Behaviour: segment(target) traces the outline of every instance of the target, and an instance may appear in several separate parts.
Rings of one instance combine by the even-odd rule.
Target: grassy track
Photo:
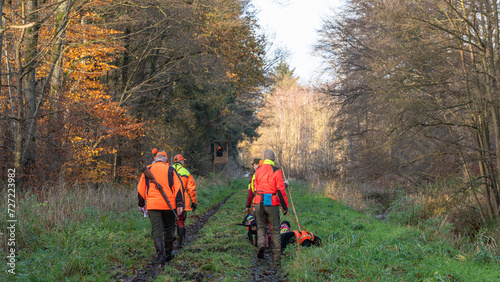
[[[499,258],[481,253],[465,253],[457,251],[444,239],[435,235],[435,230],[422,230],[380,222],[371,216],[360,214],[347,207],[322,196],[309,193],[301,186],[292,188],[294,203],[302,226],[322,238],[324,244],[322,248],[313,247],[309,248],[289,246],[285,252],[282,262],[282,268],[290,281],[340,281],[345,280],[372,281],[500,281]],[[186,248],[166,270],[165,274],[159,277],[156,281],[183,281],[192,279],[234,281],[249,280],[251,266],[255,261],[256,249],[247,242],[246,231],[243,227],[233,225],[242,221],[246,191],[242,190],[234,195],[199,233],[199,239]],[[292,222],[293,228],[298,228],[290,217],[281,218]]]
[[[367,281],[371,280],[378,281],[500,281],[499,257],[485,257],[483,253],[462,253],[454,249],[449,242],[442,238],[434,235],[436,230],[421,230],[379,222],[374,217],[358,213],[336,202],[318,195],[306,193],[306,188],[292,188],[293,197],[301,225],[321,237],[324,244],[324,248],[288,248],[285,256],[288,278],[293,281],[346,280]]]
[[[308,192],[307,188],[292,183],[293,200],[302,226],[322,238],[324,246],[308,248],[289,246],[283,256],[281,268],[289,281],[340,281],[344,280],[365,281],[500,281],[500,257],[481,249],[469,253],[458,251],[446,240],[439,236],[439,227],[423,230],[380,222],[371,216],[358,213],[349,208],[322,196]],[[149,262],[154,251],[150,233],[150,222],[136,210],[136,198],[129,201],[130,207],[126,212],[102,211],[90,206],[77,211],[79,220],[69,220],[47,229],[36,225],[50,214],[50,208],[32,198],[20,201],[19,212],[26,212],[18,224],[22,225],[24,247],[17,253],[16,278],[20,281],[114,281],[130,277]],[[248,244],[245,227],[235,225],[243,220],[247,179],[241,179],[228,186],[217,185],[209,182],[201,183],[198,194],[200,215],[229,195],[236,192],[219,210],[199,232],[196,240],[184,248],[155,280],[159,281],[181,281],[192,280],[215,281],[248,281],[255,262],[256,248]],[[3,271],[0,275],[0,281],[12,281],[12,276]],[[289,217],[282,218],[292,222],[292,228],[298,228]],[[132,188],[126,198],[135,196]],[[5,262],[3,269],[8,269]]]
[[[206,280],[247,281],[249,277],[249,268],[255,255],[255,247],[251,245],[246,237],[246,231],[245,227],[235,225],[242,222],[245,208],[246,186],[247,180],[236,183],[240,188],[219,210],[210,220],[198,234],[198,240],[185,247],[176,257],[172,264],[168,265],[165,270],[165,274],[160,276],[156,281],[166,281],[170,280],[179,281],[198,279]]]
[[[18,204],[17,244],[23,247],[17,247],[15,276],[7,273],[8,267],[5,254],[0,277],[0,281],[12,281],[14,278],[19,281],[114,281],[132,276],[149,262],[155,250],[151,238],[151,225],[148,218],[144,218],[137,208],[137,199],[135,187],[126,188],[106,187],[112,192],[108,194],[91,193],[83,189],[63,189],[56,194],[65,196],[52,201],[54,194],[49,194],[52,198],[40,201],[33,195],[24,197]],[[235,190],[237,186],[218,186],[215,181],[199,179],[198,198],[199,204],[198,213],[204,213],[213,205],[219,202]],[[105,196],[113,200],[115,205],[120,206],[124,212],[102,211],[96,203]],[[1,222],[3,235],[2,241],[4,251],[6,247],[6,214],[2,214]],[[66,219],[62,221],[54,221],[54,213],[58,213]],[[99,199],[91,199],[92,195],[98,195]],[[6,207],[2,206],[2,210],[7,211]],[[116,203],[118,197],[120,202]]]

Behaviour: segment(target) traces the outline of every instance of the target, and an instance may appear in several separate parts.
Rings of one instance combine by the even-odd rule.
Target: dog
[[[257,246],[258,239],[257,236],[257,224],[255,216],[252,214],[246,214],[241,224],[236,224],[238,225],[246,226],[248,239],[252,245]],[[271,235],[269,222],[267,222],[267,228],[265,229],[266,233],[266,246],[267,248],[271,248]]]
[[[282,252],[288,244],[295,244],[300,243],[301,246],[308,247],[314,246],[321,247],[323,246],[320,237],[316,236],[312,232],[292,230],[289,221],[283,221],[280,226],[281,248]],[[296,237],[298,236],[305,236],[301,239]]]
[[[248,239],[251,244],[255,246],[257,246],[257,225],[255,217],[251,214],[249,212],[244,218],[241,225],[245,226],[248,232],[247,233]]]

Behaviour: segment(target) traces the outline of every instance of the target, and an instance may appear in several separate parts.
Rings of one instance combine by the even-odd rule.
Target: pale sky
[[[257,17],[259,24],[267,33],[275,36],[274,43],[275,47],[281,47],[289,51],[289,57],[287,61],[291,68],[295,68],[295,75],[301,78],[299,82],[304,85],[317,80],[318,74],[317,70],[321,68],[321,58],[314,56],[313,46],[317,41],[319,37],[317,32],[321,27],[324,19],[333,15],[333,9],[338,10],[344,1],[342,0],[250,0],[257,12]]]

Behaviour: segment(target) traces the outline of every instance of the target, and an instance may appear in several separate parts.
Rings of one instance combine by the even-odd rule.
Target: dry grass
[[[438,184],[418,189],[399,188],[383,189],[376,185],[344,183],[337,181],[317,181],[309,183],[309,191],[322,192],[325,196],[349,206],[355,210],[362,212],[384,213],[395,223],[406,225],[413,225],[426,230],[429,236],[445,238],[454,243],[455,247],[471,253],[483,253],[489,257],[498,255],[498,244],[500,240],[500,223],[488,225],[481,224],[481,220],[476,201],[470,193],[457,193],[460,189],[460,183],[451,182]]]
[[[105,212],[113,211],[114,212],[123,212],[129,210],[137,205],[137,199],[135,187],[132,186],[118,187],[108,183],[103,183],[95,187],[89,185],[79,186],[71,186],[67,184],[61,184],[55,187],[46,188],[37,194],[37,202],[40,203],[37,208],[37,212],[41,213],[47,221],[47,227],[51,228],[66,221],[77,221],[85,219],[85,215],[82,211],[92,208],[98,211]]]
[[[18,195],[16,206],[16,218],[18,223],[16,233],[16,239],[19,247],[23,247],[28,246],[33,239],[44,231],[59,230],[59,227],[68,224],[75,224],[84,220],[88,217],[95,217],[107,212],[123,212],[134,208],[137,204],[136,190],[134,186],[119,186],[108,183],[103,183],[96,186],[86,185],[71,185],[64,183],[54,186],[47,186],[35,191],[27,191],[22,195]],[[2,246],[0,247],[5,248],[5,234],[0,234],[3,237],[1,241]],[[2,201],[2,210],[7,210],[6,201]]]
[[[324,195],[327,197],[351,207],[355,210],[360,211],[366,211],[372,206],[373,202],[368,199],[366,195],[368,194],[369,188],[365,185],[362,184],[358,185],[351,185],[339,182],[335,180],[327,181],[321,181],[317,180],[316,182],[310,182],[309,189],[314,192],[323,191]]]
[[[226,177],[226,175],[219,173],[211,173],[206,177],[196,177],[196,181],[197,187],[201,187],[212,186],[210,187],[222,186],[227,185],[232,179]]]

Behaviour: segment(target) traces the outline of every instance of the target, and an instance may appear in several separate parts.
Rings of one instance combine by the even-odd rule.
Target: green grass
[[[292,190],[292,194],[301,225],[323,239],[324,248],[289,248],[285,257],[289,279],[298,281],[305,280],[311,281],[320,280],[337,280],[416,281],[500,281],[499,257],[487,256],[486,260],[476,258],[478,253],[466,253],[455,250],[450,242],[443,238],[435,235],[436,230],[420,229],[380,222],[371,216],[358,213],[349,208],[316,194],[307,193],[306,189],[298,187]]]
[[[62,206],[44,199],[40,201],[33,195],[27,195],[18,201],[18,224],[16,232],[17,243],[23,247],[17,247],[15,277],[19,281],[113,281],[121,277],[132,277],[138,269],[142,269],[151,259],[154,254],[154,248],[151,237],[151,225],[148,218],[144,218],[137,208],[136,188],[132,186],[115,192],[118,196],[122,194],[128,195],[128,199],[121,199],[122,212],[104,211],[101,204],[91,205],[92,202],[97,203],[98,199],[91,200],[83,206],[77,204],[82,202],[82,198],[89,199],[88,191],[81,189],[76,189],[68,194],[68,198],[72,198],[73,203],[68,201]],[[217,181],[210,181],[203,179],[199,179],[198,196],[199,207],[197,213],[204,213],[213,205],[219,202],[234,190],[234,186],[216,186]],[[9,268],[4,256],[5,263],[0,274],[0,281],[8,281],[13,279],[13,275],[6,273]],[[62,221],[53,219],[55,211],[60,211],[65,219]],[[7,215],[3,215],[1,225],[6,226]],[[74,210],[70,207],[77,206],[81,209]],[[106,189],[116,189],[114,186]],[[7,233],[4,226],[3,233]],[[103,195],[99,194],[96,198]]]
[[[307,188],[293,185],[292,194],[300,225],[322,238],[323,248],[313,247],[309,248],[290,246],[286,249],[282,261],[282,268],[287,274],[287,279],[291,281],[342,281],[346,280],[365,281],[500,281],[499,258],[488,254],[461,252],[453,248],[451,243],[444,238],[436,236],[436,230],[422,230],[415,228],[380,222],[373,217],[356,212],[350,208],[317,194],[308,193]],[[185,248],[165,270],[165,274],[158,277],[156,281],[186,281],[202,277],[207,280],[239,281],[249,279],[252,264],[255,263],[256,249],[247,242],[245,228],[233,225],[242,221],[246,191],[243,184],[241,190],[232,197],[200,232],[198,241]],[[292,223],[294,229],[298,227],[289,216],[281,217]]]
[[[81,281],[102,281],[111,279],[112,275],[117,273],[112,268],[114,267],[123,271],[131,270],[139,263],[147,258],[147,238],[146,219],[141,217],[139,213],[133,212],[126,212],[118,214],[110,212],[103,214],[95,210],[94,215],[79,223],[69,223],[63,226],[58,226],[58,229],[43,232],[37,236],[33,245],[24,248],[19,251],[16,266],[16,279],[23,281],[45,281],[58,280]],[[7,278],[3,272],[1,279]]]
[[[196,278],[202,278],[206,280],[242,281],[247,281],[250,276],[249,268],[252,264],[252,260],[255,256],[255,247],[250,244],[246,236],[246,228],[235,224],[241,223],[244,215],[247,184],[248,179],[235,181],[232,185],[236,192],[219,210],[210,220],[198,234],[198,240],[185,247],[176,257],[174,261],[165,267],[165,274],[157,278],[156,281],[166,281],[170,280],[179,281],[183,281],[196,280]]]
[[[292,184],[292,195],[301,225],[321,238],[324,246],[307,248],[288,246],[282,258],[282,267],[289,281],[500,281],[500,258],[498,254],[484,249],[471,247],[468,251],[458,250],[439,232],[447,233],[430,223],[428,227],[410,227],[380,222],[370,215],[365,215],[318,194],[309,193],[305,185]],[[29,197],[20,202],[19,208],[34,214],[18,224],[23,225],[24,246],[17,255],[16,278],[22,281],[113,281],[120,277],[132,277],[137,270],[143,268],[154,254],[149,220],[136,210],[135,198],[131,201],[130,208],[124,212],[104,211],[88,205],[74,214],[75,220],[66,220],[48,229],[38,225],[50,212],[43,212],[45,207],[34,198]],[[199,215],[203,213],[230,194],[236,192],[218,211],[198,234],[198,239],[183,249],[156,280],[161,281],[181,281],[201,279],[211,281],[249,281],[251,266],[255,263],[256,248],[248,242],[245,228],[236,224],[241,223],[244,213],[247,179],[239,179],[226,186],[207,180],[200,180],[198,189]],[[0,276],[1,281],[13,280],[4,270]],[[292,228],[298,228],[292,219],[287,216],[281,218],[292,222]],[[8,269],[5,262],[3,269]]]

